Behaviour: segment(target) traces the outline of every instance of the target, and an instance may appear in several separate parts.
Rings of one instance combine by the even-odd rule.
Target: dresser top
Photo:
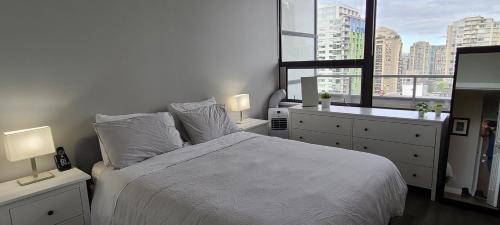
[[[66,171],[61,172],[57,170],[51,170],[50,172],[56,176],[53,178],[24,186],[19,185],[16,180],[0,183],[0,207],[7,204],[23,199],[40,194],[47,192],[90,179],[90,176],[76,168],[71,169]]]
[[[436,117],[434,112],[427,112],[423,118],[419,117],[417,111],[392,109],[374,108],[355,107],[347,106],[339,106],[331,105],[329,109],[323,109],[320,104],[318,107],[304,107],[300,105],[292,107],[288,109],[292,111],[295,110],[302,110],[310,112],[315,112],[319,114],[327,114],[331,113],[351,115],[360,116],[367,116],[384,118],[395,119],[413,120],[418,121],[430,122],[441,123],[445,121],[448,117],[450,113],[442,113],[440,117]]]

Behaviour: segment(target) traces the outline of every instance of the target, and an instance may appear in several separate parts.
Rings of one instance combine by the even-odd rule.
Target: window
[[[334,102],[348,104],[361,104],[361,98],[362,70],[364,57],[366,4],[364,0],[281,0],[281,66],[286,68],[288,100],[301,101],[300,77],[309,76],[318,76],[318,91],[332,93]]]
[[[449,109],[452,91],[456,49],[460,47],[466,47],[500,45],[500,11],[492,9],[500,5],[496,0],[478,0],[471,6],[469,1],[461,0],[446,2],[437,0],[421,1],[391,0],[378,0],[376,4],[369,0],[280,0],[281,30],[280,67],[285,76],[280,76],[287,81],[279,83],[287,85],[289,101],[301,101],[300,76],[318,76],[318,92],[331,92],[334,97],[334,102],[357,105],[394,108],[413,109],[417,102],[444,103],[445,109]]]
[[[468,47],[500,44],[500,28],[495,31],[494,26],[500,23],[500,13],[490,10],[497,2],[489,0],[482,0],[474,1],[474,7],[468,7],[468,1],[441,2],[436,0],[426,2],[398,0],[378,0],[376,8],[377,12],[375,36],[373,79],[373,106],[384,107],[407,108],[412,109],[417,102],[429,102],[444,103],[448,110],[451,99],[456,50],[457,47]]]

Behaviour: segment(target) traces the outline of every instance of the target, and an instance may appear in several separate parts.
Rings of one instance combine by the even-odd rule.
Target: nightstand
[[[264,135],[268,135],[268,121],[259,119],[247,118],[241,124],[237,124],[238,127],[247,132],[249,132]]]
[[[20,186],[16,180],[0,183],[0,225],[90,225],[90,209],[86,183],[90,176],[76,168],[62,172],[55,170],[50,171],[56,177],[26,186]]]

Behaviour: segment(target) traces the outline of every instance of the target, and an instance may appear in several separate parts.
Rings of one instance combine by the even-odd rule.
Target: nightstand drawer
[[[82,203],[79,189],[75,188],[61,193],[54,193],[55,195],[17,207],[10,209],[12,225],[52,225],[60,223],[82,214]]]
[[[291,118],[292,128],[295,129],[311,130],[311,131],[331,133],[343,135],[351,135],[352,119],[349,119],[337,117],[323,116],[313,115],[307,114],[293,113]]]
[[[56,225],[85,225],[84,219],[83,216],[78,216],[74,218],[73,218],[58,224]]]

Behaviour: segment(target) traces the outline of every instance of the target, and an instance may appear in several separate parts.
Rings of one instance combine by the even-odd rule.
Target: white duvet
[[[364,224],[387,225],[391,217],[402,215],[406,197],[407,187],[397,168],[385,158],[365,153],[330,147],[315,145],[243,132],[239,132],[201,144],[190,146],[158,156],[120,170],[107,170],[99,177],[92,205],[92,225],[157,225],[161,224],[182,225],[285,225],[321,224],[358,225]]]

